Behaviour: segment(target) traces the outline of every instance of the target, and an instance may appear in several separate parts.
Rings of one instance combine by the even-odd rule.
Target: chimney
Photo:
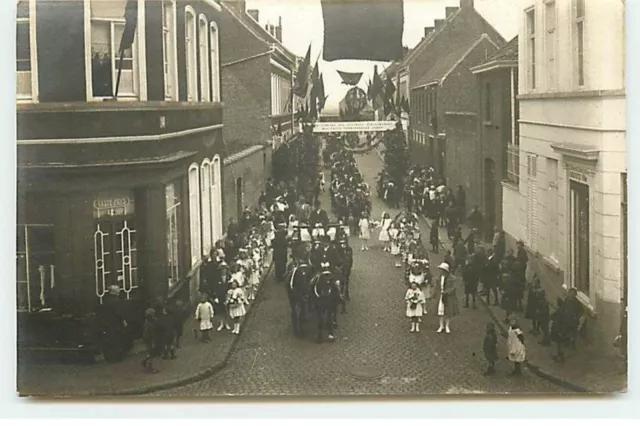
[[[259,10],[255,9],[249,9],[251,10],[247,10],[247,14],[251,16],[256,22],[259,22]]]
[[[456,12],[459,8],[457,7],[446,7],[445,9],[445,13],[446,17],[448,17],[452,14]]]
[[[433,33],[434,27],[425,27],[424,30],[424,35],[425,39],[432,31]]]
[[[442,26],[444,19],[435,19],[434,21],[434,25],[436,29]]]
[[[246,1],[244,0],[233,0],[229,1],[230,5],[240,12],[243,13],[246,11]]]
[[[474,1],[472,0],[460,0],[460,8],[474,8]]]
[[[282,20],[279,16],[278,25],[275,30],[276,34],[275,33],[275,37],[281,44],[282,42]]]

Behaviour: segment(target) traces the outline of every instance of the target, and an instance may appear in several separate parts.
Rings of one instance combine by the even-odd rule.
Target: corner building
[[[626,126],[624,2],[592,0],[528,0],[520,15],[519,52],[519,127],[517,176],[503,184],[503,222],[511,244],[522,239],[530,253],[530,273],[537,272],[546,288],[549,301],[564,296],[569,288],[575,288],[588,316],[585,331],[589,341],[612,350],[614,338],[621,333],[624,312],[627,277],[626,242]]]

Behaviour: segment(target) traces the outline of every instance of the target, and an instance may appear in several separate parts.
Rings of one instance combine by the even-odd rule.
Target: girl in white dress
[[[359,221],[358,225],[360,233],[360,237],[362,244],[362,251],[369,251],[368,242],[370,238],[370,223],[368,217],[364,216]]]
[[[229,311],[229,315],[235,324],[231,333],[240,334],[240,322],[246,313],[245,305],[247,303],[244,292],[242,288],[238,287],[237,283],[234,279],[231,283],[231,287],[227,294],[226,303]]]
[[[206,294],[203,294],[199,303],[196,308],[195,315],[196,320],[199,321],[199,328],[201,336],[202,342],[209,342],[209,333],[212,328],[213,330],[213,325],[212,321],[214,316],[214,311],[213,307],[209,301]]]
[[[390,237],[389,230],[392,221],[389,214],[385,212],[382,217],[381,223],[381,227],[378,239],[384,244],[383,251],[387,252],[391,251],[390,243],[391,239]]]
[[[419,323],[421,318],[426,312],[425,305],[426,301],[423,293],[415,282],[413,282],[405,294],[406,308],[406,316],[410,319],[411,325],[411,332],[419,332]]]

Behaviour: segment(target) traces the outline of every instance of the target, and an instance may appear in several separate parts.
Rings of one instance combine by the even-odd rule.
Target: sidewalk
[[[536,375],[568,389],[579,392],[599,393],[616,392],[625,392],[628,386],[626,365],[622,359],[614,355],[610,355],[579,338],[576,349],[564,348],[566,361],[562,364],[556,362],[551,358],[555,353],[555,346],[543,346],[538,343],[542,337],[530,334],[531,321],[524,318],[524,312],[518,312],[516,315],[525,334],[525,340],[527,348],[528,368]],[[479,302],[487,311],[505,337],[509,327],[503,323],[505,312],[500,307],[488,306],[483,297],[478,297]],[[452,250],[451,242],[446,236],[446,232],[441,231],[441,247],[445,250]],[[375,150],[378,156],[383,159],[384,146],[380,143],[380,148]],[[430,230],[430,221],[420,215],[420,220]],[[468,235],[469,231],[467,226],[463,224],[463,235]]]
[[[516,316],[525,335],[525,340],[527,349],[528,367],[533,373],[568,389],[579,392],[600,393],[627,391],[627,374],[624,362],[620,357],[607,354],[583,340],[578,340],[576,349],[564,348],[566,360],[564,364],[557,363],[551,358],[555,353],[555,346],[543,346],[538,343],[542,337],[530,334],[531,321],[525,319],[524,312],[517,312]],[[503,323],[505,316],[504,310],[499,307],[487,304],[484,297],[479,296],[478,301],[485,309],[505,337],[509,326]],[[451,243],[444,232],[445,237],[441,239],[441,248],[452,250]],[[467,226],[463,224],[463,235],[468,235],[469,231]],[[420,218],[430,230],[429,221],[422,217]]]
[[[101,361],[89,365],[75,364],[47,364],[25,363],[18,365],[17,372],[18,392],[22,396],[73,397],[139,395],[189,384],[211,376],[224,367],[239,336],[226,331],[220,332],[213,331],[212,342],[202,343],[195,338],[193,330],[199,326],[192,315],[184,324],[184,333],[181,343],[182,347],[177,351],[177,360],[158,360],[155,365],[159,372],[155,374],[145,373],[141,365],[144,355],[137,343],[131,355],[119,363],[111,364]],[[268,266],[262,281],[273,278],[272,264],[269,253],[267,261]],[[243,322],[248,318],[254,304],[259,303],[260,291],[257,298],[249,307]]]

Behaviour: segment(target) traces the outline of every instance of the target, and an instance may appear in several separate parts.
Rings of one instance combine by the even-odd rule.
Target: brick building
[[[437,173],[446,177],[450,186],[462,185],[467,190],[467,201],[469,205],[478,204],[480,189],[476,186],[480,179],[481,166],[477,164],[478,152],[476,118],[478,88],[476,79],[469,68],[483,61],[499,48],[485,33],[469,44],[462,44],[439,59],[411,88],[412,96],[418,101],[415,105],[416,131],[420,135],[419,143],[426,151],[425,162],[435,168]]]
[[[517,184],[517,173],[513,173],[518,167],[518,156],[514,149],[518,135],[518,103],[517,98],[518,37],[516,36],[488,59],[470,70],[477,76],[478,98],[477,113],[474,117],[477,133],[479,150],[476,157],[475,166],[480,172],[474,176],[477,180],[471,182],[470,189],[477,194],[476,201],[484,215],[486,235],[490,236],[495,225],[502,228],[502,184]]]
[[[51,324],[68,314],[82,315],[96,311],[109,287],[117,285],[123,298],[144,305],[157,297],[171,297],[179,293],[187,299],[197,291],[199,262],[222,232],[221,207],[222,118],[217,46],[220,5],[211,0],[137,0],[137,26],[132,47],[124,51],[119,90],[115,96],[119,63],[118,48],[125,24],[125,0],[26,0],[17,2],[17,166],[18,170],[17,231],[17,305],[20,325],[39,315]]]
[[[259,10],[246,10],[245,0],[222,0],[221,62],[222,82],[225,109],[224,124],[224,137],[226,158],[223,169],[225,188],[224,225],[237,220],[244,206],[255,205],[267,179],[271,175],[272,155],[279,145],[295,136],[297,130],[294,124],[290,95],[299,59],[282,45],[282,26],[267,25],[263,28],[259,23]]]
[[[505,42],[503,38],[482,16],[474,7],[474,0],[460,0],[460,7],[446,7],[444,19],[435,19],[433,27],[426,27],[424,37],[406,56],[398,65],[392,68],[396,84],[401,90],[410,92],[409,101],[411,109],[408,130],[411,149],[416,162],[425,163],[437,156],[441,157],[445,150],[444,138],[436,139],[442,131],[446,110],[441,108],[438,112],[428,109],[427,90],[412,90],[423,77],[444,58],[453,52],[471,46],[484,33],[493,44],[500,46]],[[469,104],[475,101],[474,95],[459,90],[452,99],[459,99]],[[437,105],[439,98],[435,93],[431,103]]]

